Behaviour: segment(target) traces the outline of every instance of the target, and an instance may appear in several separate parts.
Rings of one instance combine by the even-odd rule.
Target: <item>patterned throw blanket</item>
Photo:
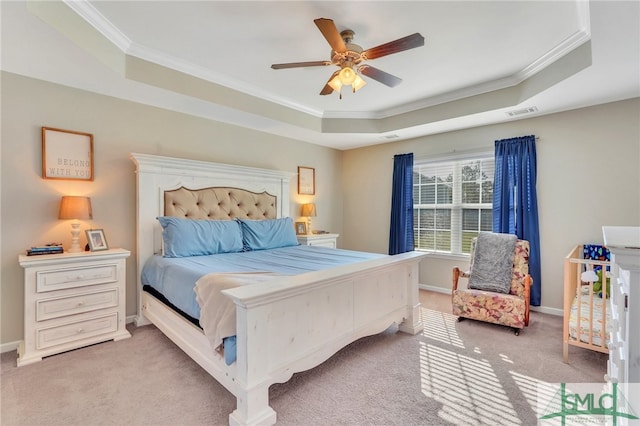
[[[213,349],[222,356],[222,347],[223,339],[236,335],[236,307],[234,302],[220,291],[240,286],[266,282],[283,275],[266,272],[257,272],[255,273],[212,273],[205,275],[198,280],[195,287],[196,299],[201,309],[200,324]]]
[[[469,288],[504,293],[509,293],[511,284],[515,246],[517,239],[516,235],[486,232],[481,232],[477,238],[474,254],[471,265],[469,281]]]

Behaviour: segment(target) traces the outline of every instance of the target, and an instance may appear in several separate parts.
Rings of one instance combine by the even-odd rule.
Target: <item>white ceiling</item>
[[[346,149],[572,109],[640,96],[640,2],[636,1],[561,1],[353,1],[256,1],[91,1],[27,3],[2,1],[2,70],[197,115],[338,149]],[[329,60],[331,48],[312,20],[321,17],[333,19],[339,31],[347,28],[355,31],[354,43],[369,48],[418,32],[425,37],[425,46],[372,60],[368,64],[404,79],[398,87],[390,88],[366,77],[367,85],[355,94],[344,89],[340,100],[337,93],[327,96],[318,95],[336,66],[272,70],[271,63]],[[505,112],[536,106],[537,112],[511,117]]]

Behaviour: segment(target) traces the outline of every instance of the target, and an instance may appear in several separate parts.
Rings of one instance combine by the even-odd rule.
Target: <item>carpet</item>
[[[270,390],[270,404],[277,413],[279,425],[536,425],[536,386],[543,382],[603,382],[608,355],[571,347],[569,365],[562,362],[562,318],[532,311],[530,325],[517,337],[509,328],[469,320],[458,322],[450,313],[450,296],[421,290],[422,314],[426,330],[415,336],[399,333],[394,325],[383,333],[354,342],[314,369],[296,374],[286,383],[273,385]],[[42,362],[17,368],[15,350],[1,355],[0,421],[3,426],[62,425],[227,425],[229,413],[235,408],[235,398],[153,326],[130,327],[132,338],[116,342],[107,342],[46,358]]]

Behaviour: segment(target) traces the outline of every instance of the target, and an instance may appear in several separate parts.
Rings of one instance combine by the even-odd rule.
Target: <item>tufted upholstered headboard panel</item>
[[[273,219],[277,218],[277,197],[266,192],[258,193],[231,187],[212,187],[193,190],[183,187],[173,190],[164,191],[164,215],[169,216],[193,219],[208,219],[227,220],[237,218],[256,220]]]

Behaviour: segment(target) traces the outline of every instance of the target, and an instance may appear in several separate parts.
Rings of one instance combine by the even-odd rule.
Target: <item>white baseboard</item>
[[[419,289],[445,294],[451,294],[451,290],[450,289],[434,286],[423,284],[418,284]]]
[[[532,306],[529,308],[533,311],[552,315],[559,316],[563,316],[564,314],[563,310],[561,309],[542,306]],[[451,290],[447,288],[423,284],[418,284],[419,288],[425,290],[445,294],[450,294]]]
[[[20,342],[21,341],[14,341],[16,342],[11,342],[5,343],[0,345],[0,353],[4,353],[13,351],[17,349]]]
[[[548,314],[558,316],[563,316],[564,314],[563,310],[561,309],[542,306],[532,306],[530,307],[531,311],[533,311]]]

